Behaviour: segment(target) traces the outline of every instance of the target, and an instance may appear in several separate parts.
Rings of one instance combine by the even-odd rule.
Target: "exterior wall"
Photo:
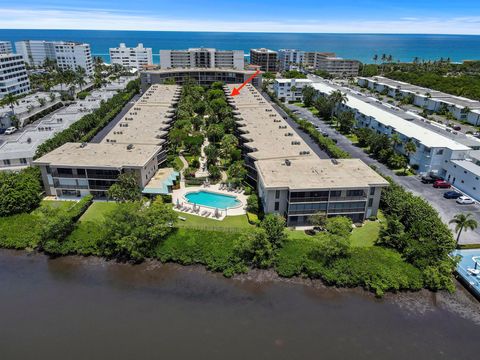
[[[160,50],[160,66],[162,69],[179,68],[224,68],[240,70],[244,68],[244,55],[242,50],[218,50],[211,48],[201,48],[195,49],[182,50]]]
[[[15,47],[18,54],[22,55],[25,62],[31,66],[41,66],[46,59],[55,60],[55,47],[53,42],[44,41],[40,40],[27,40],[25,41],[20,41],[15,43]]]
[[[17,54],[4,54],[0,56],[0,99],[4,97],[5,95],[10,94],[18,95],[26,93],[30,91],[30,84],[24,61],[22,56]]]
[[[230,70],[221,71],[217,70],[174,69],[164,72],[146,71],[142,72],[140,77],[141,79],[142,90],[145,91],[153,84],[159,84],[163,83],[167,80],[173,79],[177,85],[182,85],[186,79],[191,79],[195,81],[200,85],[208,86],[215,82],[219,81],[228,84],[236,84],[244,82],[250,76],[254,74],[254,72],[249,72]],[[252,81],[252,84],[256,87],[261,87],[262,81],[261,75],[257,75]]]
[[[71,70],[75,71],[77,67],[81,67],[85,70],[87,75],[93,75],[93,63],[89,44],[69,43],[55,43],[55,55],[57,64],[61,69],[66,70]]]
[[[277,52],[266,49],[250,49],[250,62],[252,65],[256,65],[260,66],[260,70],[270,72],[274,72],[278,71]]]
[[[282,49],[278,51],[279,68],[281,71],[286,70],[290,70],[293,65],[299,65],[304,63],[305,53],[304,51],[292,49]]]
[[[9,54],[13,53],[13,50],[12,45],[10,41],[0,41],[0,54]]]
[[[126,47],[124,43],[121,43],[119,47],[109,49],[110,59],[111,64],[118,64],[124,66],[128,68],[132,68],[140,70],[145,66],[153,64],[152,53],[152,48],[144,48],[143,44],[139,43],[137,47]]]
[[[476,174],[458,164],[449,161],[446,165],[446,170],[445,179],[457,188],[475,200],[480,201],[480,177],[477,172]]]
[[[293,101],[303,101],[303,96],[302,89],[306,86],[312,82],[299,81],[292,78],[289,82],[279,81],[276,80],[274,83],[273,88],[277,98],[284,102]],[[297,89],[293,92],[291,91],[294,86]]]

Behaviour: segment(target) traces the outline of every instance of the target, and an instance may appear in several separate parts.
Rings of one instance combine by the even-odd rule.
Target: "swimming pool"
[[[212,208],[225,209],[237,207],[242,203],[234,196],[227,195],[205,191],[201,191],[191,192],[186,194],[185,197],[188,202],[193,204],[207,206]]]

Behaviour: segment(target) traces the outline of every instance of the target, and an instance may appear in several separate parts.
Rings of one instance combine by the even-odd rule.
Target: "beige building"
[[[113,128],[100,143],[68,143],[34,161],[34,165],[40,166],[46,193],[50,195],[66,197],[80,197],[90,193],[97,198],[106,198],[106,192],[117,180],[119,175],[126,172],[132,172],[136,174],[139,186],[143,189],[158,170],[161,164],[165,161],[168,142],[167,135],[173,120],[175,104],[179,101],[181,87],[173,85],[153,85],[137,102],[130,110]]]
[[[224,68],[240,70],[244,69],[244,54],[243,50],[219,50],[212,48],[191,48],[184,50],[160,50],[160,66],[162,69],[181,68]]]
[[[315,52],[307,52],[304,57],[305,66],[315,70],[319,70],[324,71],[334,76],[357,76],[359,71],[360,62],[356,60],[350,60],[337,57],[335,53]]]
[[[249,181],[256,184],[264,209],[266,213],[277,213],[286,217],[288,226],[307,226],[311,215],[322,211],[327,216],[343,215],[349,217],[355,222],[361,222],[366,218],[377,214],[381,190],[389,183],[360,160],[352,159],[338,160],[320,159],[287,122],[253,86],[248,85],[235,97],[226,96],[233,107],[237,126],[236,133],[248,173]],[[224,89],[228,95],[235,85],[227,85]]]
[[[277,52],[269,49],[263,48],[257,49],[250,49],[250,64],[259,66],[261,71],[273,72],[277,72],[279,69],[279,61]]]

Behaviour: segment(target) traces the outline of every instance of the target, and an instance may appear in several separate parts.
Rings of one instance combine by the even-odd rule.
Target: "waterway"
[[[136,266],[114,263],[95,258],[68,257],[51,260],[40,254],[0,250],[0,356],[1,360],[24,359],[275,359],[471,359],[478,355],[479,304],[462,289],[453,295],[424,292],[387,295],[384,299],[378,299],[363,290],[327,288],[320,283],[300,279],[284,281],[267,272],[255,272],[230,280],[199,267],[184,267],[172,264],[163,265],[156,262],[149,262]]]

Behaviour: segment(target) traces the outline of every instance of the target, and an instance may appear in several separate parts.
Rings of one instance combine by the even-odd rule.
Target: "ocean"
[[[159,49],[182,49],[190,47],[212,47],[220,49],[237,49],[244,50],[247,55],[250,48],[265,47],[273,49],[292,48],[310,51],[323,51],[336,52],[338,56],[346,58],[357,59],[365,63],[373,63],[373,54],[391,54],[396,61],[412,61],[414,57],[427,60],[433,60],[441,58],[449,58],[453,61],[480,59],[480,36],[470,35],[433,35],[399,34],[325,34],[303,33],[247,33],[201,32],[128,31],[79,30],[14,30],[0,29],[0,40],[8,40],[13,42],[26,39],[45,40],[68,40],[85,42],[91,44],[93,56],[102,56],[105,61],[109,61],[109,48],[118,46],[121,41],[130,46],[134,46],[139,42],[153,49],[155,63],[159,62]]]

